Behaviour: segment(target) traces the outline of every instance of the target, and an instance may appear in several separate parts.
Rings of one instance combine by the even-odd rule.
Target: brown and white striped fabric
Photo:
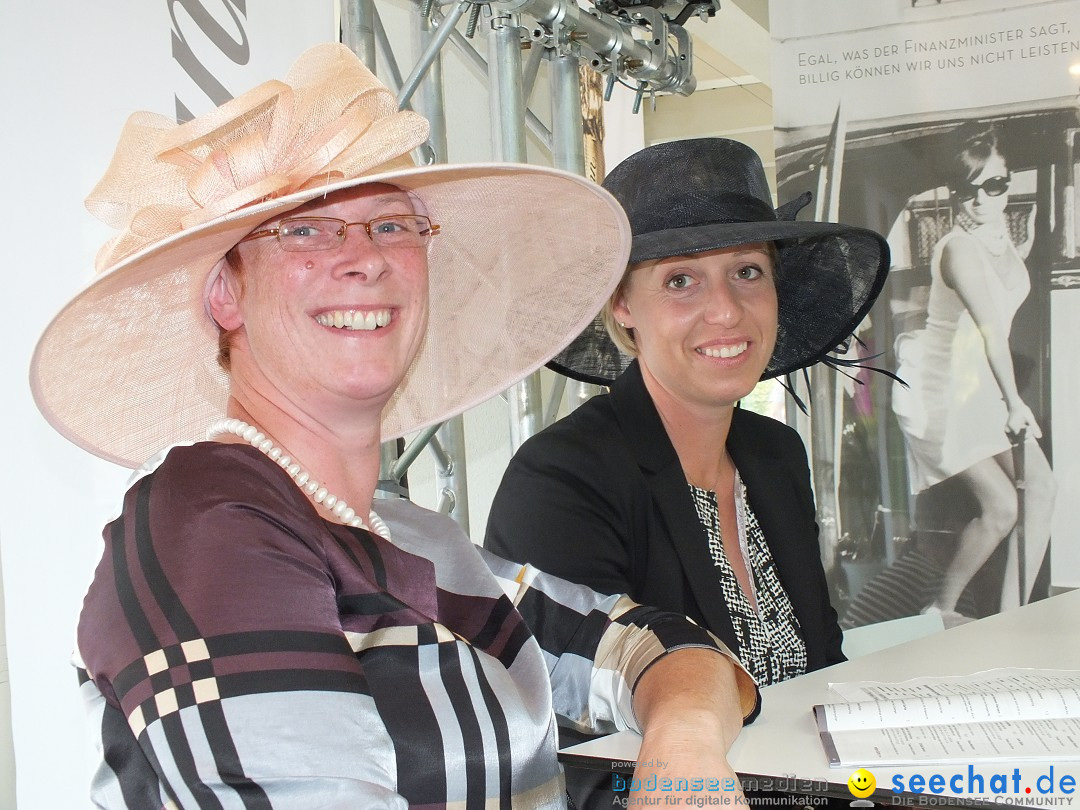
[[[378,509],[392,530],[392,544],[366,531],[325,522],[284,472],[250,446],[204,443],[175,447],[129,488],[121,515],[104,529],[105,552],[85,601],[78,634],[82,690],[98,729],[101,759],[91,789],[98,807],[272,808],[420,808],[563,807],[566,800],[556,754],[556,720],[599,732],[635,726],[630,705],[632,685],[648,665],[666,651],[683,646],[721,647],[711,636],[682,617],[638,606],[624,597],[606,596],[503,560],[475,547],[452,521],[403,501],[379,502]]]

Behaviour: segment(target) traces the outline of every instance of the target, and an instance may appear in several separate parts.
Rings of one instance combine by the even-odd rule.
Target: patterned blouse
[[[738,643],[738,657],[760,686],[776,683],[805,673],[807,669],[807,654],[799,623],[787,594],[779,580],[774,561],[756,517],[746,501],[745,487],[736,472],[736,515],[739,533],[739,544],[746,567],[751,576],[751,585],[757,605],[756,612],[743,592],[723,548],[716,492],[689,485],[698,515],[707,532],[709,551],[717,569],[724,598],[730,614]]]
[[[251,446],[201,442],[173,448],[126,492],[122,514],[104,529],[105,551],[84,603],[78,631],[81,689],[96,729],[99,762],[91,788],[94,806],[108,808],[407,808],[565,807],[563,780],[556,758],[556,718],[582,729],[605,731],[636,727],[631,708],[632,685],[650,663],[677,646],[719,647],[719,643],[685,618],[641,607],[620,596],[609,597],[500,559],[473,545],[451,520],[403,501],[380,502],[379,511],[392,530],[392,543],[366,531],[323,521],[286,473]]]

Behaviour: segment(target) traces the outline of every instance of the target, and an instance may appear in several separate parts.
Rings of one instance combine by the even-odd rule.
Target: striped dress
[[[77,636],[81,688],[95,726],[100,758],[91,789],[96,806],[111,808],[405,808],[564,807],[566,798],[556,755],[556,720],[584,730],[609,731],[634,726],[630,690],[647,665],[672,647],[720,645],[710,635],[681,617],[638,606],[624,597],[609,597],[497,558],[474,546],[452,521],[403,501],[379,502],[379,511],[392,530],[392,543],[366,531],[324,521],[287,475],[253,447],[200,442],[172,448],[129,488],[121,515],[104,530],[105,550],[84,603]]]

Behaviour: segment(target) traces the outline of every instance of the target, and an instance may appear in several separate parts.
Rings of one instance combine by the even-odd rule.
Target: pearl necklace
[[[327,509],[345,525],[372,531],[390,541],[390,528],[372,509],[369,513],[369,527],[344,500],[332,494],[261,431],[256,427],[242,420],[233,418],[222,418],[212,424],[206,433],[209,441],[225,433],[240,437],[280,466],[313,501]]]

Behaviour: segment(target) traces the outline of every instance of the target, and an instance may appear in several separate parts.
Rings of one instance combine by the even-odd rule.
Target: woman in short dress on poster
[[[900,336],[897,342],[898,374],[910,387],[894,386],[893,407],[907,442],[912,491],[916,494],[949,479],[959,479],[977,502],[975,516],[960,529],[956,549],[938,591],[924,612],[940,612],[947,627],[968,619],[957,611],[957,603],[968,584],[1002,541],[1015,532],[1020,514],[1012,445],[1022,441],[1026,483],[1023,534],[1027,561],[1024,599],[1030,592],[1048,543],[1056,488],[1050,466],[1037,441],[1043,435],[1032,410],[1019,394],[1009,342],[1012,320],[1032,288],[1024,259],[1031,239],[1017,247],[1010,237],[1006,216],[1011,178],[996,126],[977,122],[960,128],[946,166],[955,224],[933,248],[926,327]],[[1001,596],[1002,610],[1020,602],[1015,547],[1010,547]]]

